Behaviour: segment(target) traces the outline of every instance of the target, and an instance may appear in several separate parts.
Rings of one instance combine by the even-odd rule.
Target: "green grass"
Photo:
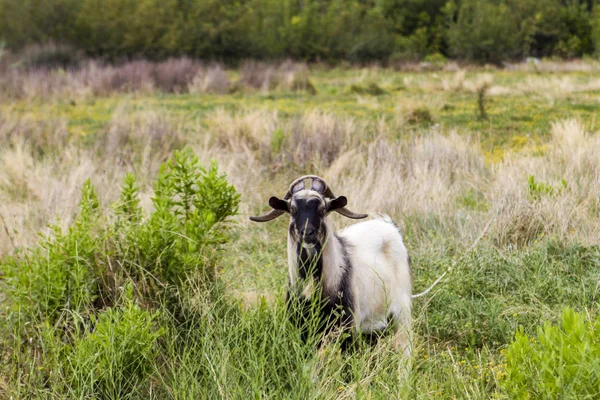
[[[518,138],[526,136],[532,140],[545,137],[552,121],[568,118],[577,118],[587,124],[594,124],[594,114],[600,111],[599,94],[594,88],[556,94],[550,102],[543,89],[531,93],[516,93],[498,96],[487,96],[487,119],[479,120],[477,93],[463,90],[444,90],[441,86],[443,81],[453,79],[454,73],[441,72],[436,74],[396,72],[384,70],[372,73],[367,83],[360,83],[364,78],[355,70],[316,70],[311,78],[317,88],[317,95],[300,92],[238,93],[231,95],[151,94],[114,95],[80,101],[76,99],[62,98],[50,104],[40,101],[32,104],[29,100],[8,104],[12,110],[44,117],[52,116],[66,118],[71,132],[86,135],[97,133],[106,124],[117,107],[125,105],[132,113],[147,110],[163,110],[169,114],[192,121],[198,119],[202,120],[207,113],[218,108],[227,110],[260,109],[277,110],[283,118],[296,116],[311,110],[319,110],[371,121],[382,119],[390,120],[397,116],[399,107],[405,107],[409,111],[423,107],[429,108],[433,118],[419,119],[424,127],[434,123],[467,134],[477,134],[488,149],[519,143]],[[493,84],[518,90],[532,74],[514,72],[495,72]],[[573,73],[560,75],[579,85],[589,84],[599,79],[593,74]],[[362,93],[352,90],[353,85],[360,88],[375,85],[380,91]],[[480,73],[466,73],[464,80],[476,80]],[[368,101],[362,102],[360,97],[367,97]],[[407,128],[402,128],[397,134],[402,134]],[[547,75],[550,80],[554,75]]]
[[[557,344],[570,339],[578,349],[596,344],[595,337],[581,331],[598,329],[600,250],[597,240],[585,240],[588,228],[568,225],[569,237],[542,211],[560,201],[567,219],[580,214],[600,218],[600,204],[579,193],[597,164],[574,172],[579,179],[550,175],[536,163],[516,185],[521,214],[505,214],[506,205],[495,195],[492,176],[507,154],[519,159],[542,157],[552,150],[551,127],[556,120],[575,118],[593,133],[600,97],[593,74],[540,75],[495,70],[485,103],[487,119],[479,119],[476,83],[483,71],[466,72],[461,88],[447,87],[455,73],[411,73],[371,69],[314,69],[309,77],[316,89],[316,95],[292,91],[240,92],[230,95],[141,93],[92,97],[69,95],[47,101],[32,99],[0,103],[0,111],[11,118],[44,122],[63,119],[71,136],[67,145],[27,137],[0,150],[0,156],[27,153],[32,142],[53,151],[31,152],[34,161],[23,168],[60,164],[68,171],[89,158],[96,162],[92,177],[104,190],[95,191],[90,181],[84,184],[78,214],[67,229],[54,228],[50,235],[30,241],[0,258],[0,397],[65,399],[76,398],[190,398],[375,398],[554,398],[559,393],[566,398],[597,394],[573,361],[562,370],[561,360],[580,355],[586,369],[600,375],[599,363]],[[248,225],[246,216],[264,210],[263,200],[282,191],[295,172],[314,169],[328,171],[321,161],[294,155],[296,143],[311,145],[311,137],[290,138],[300,118],[315,110],[357,123],[360,138],[352,138],[357,155],[367,151],[384,131],[386,147],[426,152],[433,144],[414,144],[418,137],[456,131],[459,138],[469,138],[486,159],[463,175],[458,165],[448,180],[468,181],[450,196],[449,209],[392,214],[400,224],[413,262],[413,292],[420,292],[445,271],[449,274],[430,295],[414,300],[415,341],[410,373],[398,373],[403,361],[385,339],[373,347],[360,337],[355,351],[347,355],[339,350],[340,337],[333,334],[321,348],[316,337],[303,344],[298,329],[290,323],[284,301],[287,281],[286,221],[282,218],[270,224]],[[271,136],[265,145],[240,147],[249,127],[218,126],[213,117],[218,108],[236,114],[256,110],[277,111],[280,125],[269,127]],[[33,198],[18,187],[34,191],[34,178],[26,174],[21,185],[0,179],[0,199],[18,208],[42,207],[43,199]],[[146,113],[157,113],[176,126],[177,140],[144,142],[145,126],[131,123]],[[172,158],[173,151],[185,146],[203,150],[226,166],[242,154],[250,154],[236,176],[224,177],[185,151]],[[125,122],[121,164],[97,147],[114,127],[116,118]],[[541,78],[570,80],[566,90],[547,91],[554,85],[527,83]],[[562,315],[566,306],[580,313],[568,317],[574,326],[586,326],[575,333]],[[9,218],[3,227],[9,235],[18,235]],[[146,154],[171,161],[160,168]],[[218,135],[240,141],[233,144],[218,142]],[[138,177],[127,175],[122,185],[120,171],[135,171]],[[241,198],[228,182],[240,182]],[[447,171],[457,153],[448,152]],[[463,233],[461,229],[483,228],[481,232]],[[490,220],[489,227],[469,222]],[[429,199],[427,192],[412,204]],[[550,379],[560,373],[567,381]],[[531,341],[546,336],[548,343]],[[438,162],[435,153],[425,161]],[[48,222],[42,218],[36,230]]]

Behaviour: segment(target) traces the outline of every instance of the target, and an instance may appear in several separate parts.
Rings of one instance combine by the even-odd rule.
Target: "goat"
[[[339,232],[334,232],[328,214],[334,211],[350,219],[363,219],[369,215],[354,213],[346,208],[347,198],[343,196],[336,197],[323,179],[314,175],[305,175],[293,181],[283,199],[272,197],[268,201],[272,210],[264,215],[249,218],[257,223],[271,221],[287,212],[290,216],[287,244],[289,275],[288,305],[305,304],[314,295],[318,295],[325,303],[323,317],[328,320],[334,319],[338,326],[360,333],[375,335],[391,327],[394,333],[393,346],[409,357],[411,353],[411,340],[412,318],[411,313],[412,283],[409,257],[399,229],[388,216],[351,225]],[[310,188],[305,188],[306,181],[310,181]]]

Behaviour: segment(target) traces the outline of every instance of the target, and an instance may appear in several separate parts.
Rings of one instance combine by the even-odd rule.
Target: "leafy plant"
[[[520,329],[516,334],[515,338],[506,351],[506,359],[505,378],[501,385],[511,398],[559,398],[590,399],[597,398],[600,393],[600,318],[592,319],[567,307],[563,312],[561,322],[559,326],[548,323],[539,328],[536,336],[529,336]]]
[[[181,151],[174,154],[171,160],[162,166],[155,187],[155,195],[152,200],[155,209],[148,220],[136,227],[139,231],[140,249],[140,263],[144,268],[170,284],[181,285],[190,271],[198,271],[207,278],[209,283],[215,280],[215,255],[227,239],[226,219],[237,213],[240,196],[232,185],[227,182],[226,177],[218,172],[217,165],[213,162],[208,169],[202,168],[196,156],[189,151]]]
[[[539,199],[545,196],[550,196],[558,194],[567,187],[566,180],[562,179],[560,182],[560,186],[556,187],[542,182],[536,181],[534,175],[528,175],[528,188],[530,196],[534,199]]]
[[[102,398],[119,399],[131,397],[134,390],[143,386],[150,372],[157,353],[156,341],[164,334],[164,330],[155,327],[158,314],[143,310],[136,304],[133,295],[133,288],[130,283],[125,289],[121,307],[108,308],[97,316],[92,316],[90,322],[93,331],[76,339],[74,344],[70,370],[72,385],[78,397],[98,396]]]
[[[103,264],[98,261],[98,253],[101,248],[102,237],[99,226],[100,215],[98,199],[92,184],[88,179],[83,186],[78,215],[71,227],[64,233],[57,224],[51,227],[52,235],[42,237],[40,245],[31,249],[22,251],[4,261],[5,279],[9,302],[14,313],[24,313],[27,318],[45,317],[54,322],[65,309],[82,313],[97,298],[98,278],[103,274]]]

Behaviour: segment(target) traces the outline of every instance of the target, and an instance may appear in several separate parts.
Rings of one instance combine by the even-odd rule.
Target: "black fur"
[[[305,280],[310,275],[317,280],[319,280],[322,274],[322,258],[320,254],[322,254],[322,247],[320,244],[316,244],[310,252],[306,249],[299,243],[297,245],[298,262],[299,272],[299,276],[301,280]],[[311,254],[316,254],[320,256],[317,257],[311,256]]]
[[[318,313],[320,322],[317,333],[326,334],[333,330],[341,329],[350,334],[353,323],[354,299],[351,287],[352,267],[347,251],[348,245],[344,239],[338,236],[334,235],[341,245],[343,253],[343,265],[337,266],[343,270],[342,277],[336,290],[325,290],[322,285],[322,274],[323,270],[322,259],[322,248],[320,244],[316,244],[314,249],[310,253],[299,244],[297,248],[299,272],[300,281],[305,281],[308,276],[312,276],[316,284],[315,293],[321,304],[315,304],[301,294],[297,292],[298,288],[293,288],[288,292],[287,303],[292,320],[301,330],[302,338],[306,340],[308,333],[308,324],[312,313],[314,316],[314,307],[318,307]],[[347,336],[341,344],[344,350],[348,349],[354,341],[352,336]],[[321,290],[321,296],[318,295]]]

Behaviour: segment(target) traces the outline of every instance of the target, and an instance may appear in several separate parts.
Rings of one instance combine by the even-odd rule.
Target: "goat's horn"
[[[267,222],[272,220],[284,214],[284,211],[274,209],[269,212],[268,213],[261,216],[252,216],[248,217],[253,221],[256,222]]]
[[[282,200],[289,200],[295,192],[300,190],[304,188],[304,181],[309,176],[304,176],[297,179],[290,185],[288,190],[284,196]],[[250,220],[257,222],[267,222],[272,220],[284,214],[284,211],[278,210],[273,209],[266,214],[259,216],[249,216]],[[302,187],[300,189],[295,187],[302,183]]]
[[[361,214],[355,213],[349,210],[345,207],[343,207],[343,208],[335,210],[337,212],[346,217],[353,219],[363,219],[369,216],[367,215],[369,214]]]
[[[361,214],[355,213],[351,211],[345,207],[335,210],[337,212],[346,217],[353,219],[363,219],[369,216],[367,215],[369,214]],[[331,199],[335,199],[336,197],[329,186],[325,184],[325,190],[323,193],[324,196]],[[324,183],[325,183],[322,179],[320,180]]]
[[[290,184],[288,192],[286,195],[287,197],[288,193],[290,197],[296,192],[305,188],[304,182],[308,179],[315,180],[317,180],[323,183],[325,187],[327,186],[324,180],[321,178],[315,175],[305,175],[300,177],[295,180]],[[311,184],[311,190],[312,188],[312,182]]]

